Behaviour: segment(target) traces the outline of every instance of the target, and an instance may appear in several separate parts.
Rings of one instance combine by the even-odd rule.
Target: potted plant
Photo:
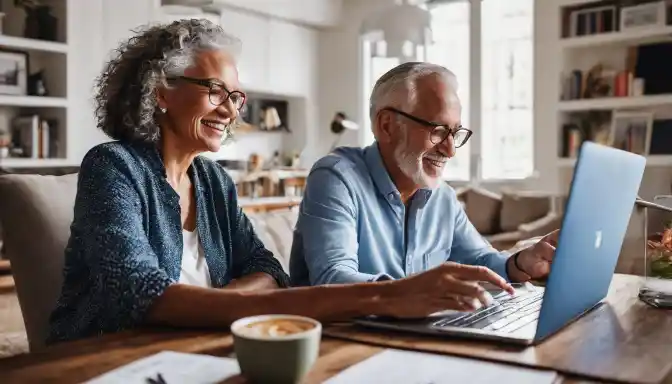
[[[667,279],[672,280],[672,219],[666,223],[662,233],[659,233],[651,236],[647,242],[648,247],[647,252],[647,267],[649,276],[653,278]]]

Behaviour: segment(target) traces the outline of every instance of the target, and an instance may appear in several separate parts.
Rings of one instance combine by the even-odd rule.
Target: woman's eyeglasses
[[[433,144],[437,145],[445,141],[448,137],[452,135],[455,148],[458,148],[462,146],[466,143],[473,133],[472,131],[461,126],[455,128],[451,128],[446,125],[436,123],[425,120],[402,111],[392,107],[386,107],[381,110],[386,110],[398,114],[423,126],[431,128],[430,135],[430,140]]]
[[[193,78],[184,76],[177,76],[168,80],[182,80],[187,82],[205,87],[209,89],[209,101],[216,106],[220,106],[230,100],[231,102],[237,110],[241,110],[245,103],[246,96],[243,92],[237,91],[228,91],[223,84],[210,80]]]

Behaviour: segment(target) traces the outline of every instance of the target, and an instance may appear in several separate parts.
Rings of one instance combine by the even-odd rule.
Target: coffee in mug
[[[281,337],[301,333],[316,327],[314,323],[300,319],[286,318],[274,318],[276,319],[271,319],[254,322],[248,324],[243,327],[239,328],[238,332],[242,333],[248,336],[267,337]]]

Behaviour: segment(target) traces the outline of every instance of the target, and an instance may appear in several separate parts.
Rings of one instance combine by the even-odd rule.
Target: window
[[[476,132],[468,144],[458,149],[455,157],[449,161],[444,174],[446,179],[458,181],[476,180],[519,179],[531,176],[533,172],[532,82],[533,76],[533,0],[464,0],[436,4],[431,7],[434,44],[428,47],[425,57],[423,52],[419,52],[420,59],[443,65],[455,73],[459,83],[458,93],[462,102],[462,124]],[[369,43],[363,43],[364,73],[363,80],[366,117],[368,117],[368,98],[375,82],[381,75],[399,63],[398,59],[375,57]],[[367,145],[373,142],[369,120],[365,118],[363,143]],[[471,38],[474,32],[480,32],[480,39]],[[473,68],[480,64],[480,71]]]
[[[370,145],[374,140],[374,136],[371,127],[371,122],[369,116],[369,102],[370,94],[377,80],[388,71],[398,65],[401,61],[397,58],[377,57],[373,55],[373,45],[378,43],[377,50],[384,50],[385,46],[384,42],[373,43],[369,42],[363,42],[363,56],[368,59],[364,59],[364,77],[363,75],[364,90],[363,101],[364,99],[363,116],[364,121],[363,128],[363,145]]]
[[[486,179],[515,179],[529,177],[533,172],[533,117],[532,102],[533,80],[533,0],[487,0],[482,3],[481,19],[482,23],[481,70],[481,123],[478,130],[481,144],[481,178]]]

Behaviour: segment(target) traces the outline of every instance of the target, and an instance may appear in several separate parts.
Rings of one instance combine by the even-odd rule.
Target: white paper
[[[239,374],[240,370],[236,359],[215,357],[206,355],[182,353],[170,351],[164,351],[136,361],[104,374],[88,382],[92,384],[122,383],[133,384],[148,384],[148,377],[158,381],[158,374],[160,373],[166,384],[183,383],[205,384],[210,383],[218,383],[226,379]]]
[[[396,384],[444,384],[465,383],[476,384],[483,383],[552,384],[556,379],[556,373],[552,371],[544,371],[506,365],[466,358],[424,353],[388,349],[362,362],[347,369],[329,380],[325,384],[377,383]]]

